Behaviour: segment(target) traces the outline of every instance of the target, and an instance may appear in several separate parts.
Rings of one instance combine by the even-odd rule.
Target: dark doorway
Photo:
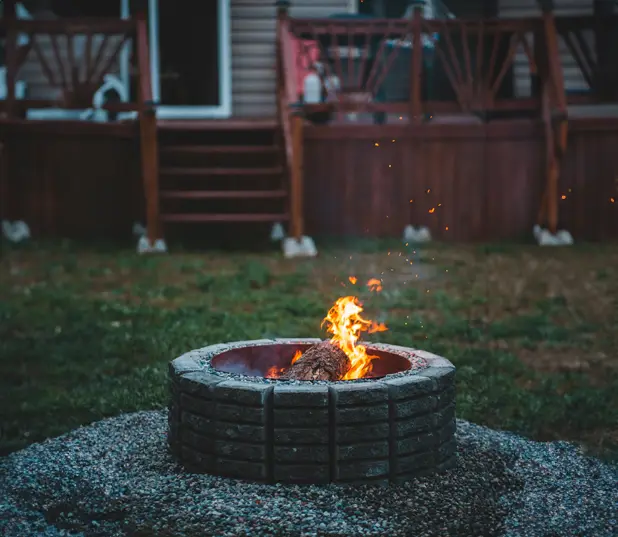
[[[220,106],[219,77],[219,32],[218,23],[219,17],[218,0],[184,0],[180,2],[173,2],[166,0],[159,0],[159,44],[160,104],[171,106]]]

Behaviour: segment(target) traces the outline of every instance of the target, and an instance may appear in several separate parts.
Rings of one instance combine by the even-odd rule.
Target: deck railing
[[[308,113],[329,110],[335,112],[377,112],[407,115],[412,122],[435,114],[474,113],[482,117],[492,112],[513,111],[539,112],[542,107],[542,84],[551,76],[547,57],[548,29],[545,18],[550,17],[555,50],[558,55],[558,41],[564,41],[591,89],[584,94],[566,95],[569,104],[618,102],[618,63],[598,57],[600,39],[618,25],[618,14],[602,18],[590,16],[554,16],[550,11],[542,16],[513,19],[424,19],[419,7],[410,19],[308,19],[286,18],[282,31],[293,42],[290,69],[306,73],[317,63],[327,86],[339,88],[327,102],[317,103],[303,102],[302,76],[297,76],[293,95],[288,95],[288,100]],[[516,99],[513,89],[514,61],[524,53],[532,81],[532,95]],[[583,36],[587,31],[594,33],[597,43],[595,51]],[[550,60],[561,62],[559,56]]]
[[[158,197],[158,154],[155,106],[153,102],[149,60],[150,54],[146,19],[142,13],[128,20],[80,18],[49,20],[18,20],[9,11],[0,22],[0,37],[5,36],[6,80],[6,98],[0,101],[0,116],[4,112],[5,120],[10,122],[25,116],[27,109],[54,108],[85,110],[93,108],[93,97],[104,81],[105,75],[114,71],[122,50],[134,39],[136,46],[136,71],[137,79],[136,98],[129,102],[103,102],[102,109],[113,112],[136,112],[139,121],[143,183],[146,201],[147,233],[151,243],[160,236]],[[54,99],[17,98],[15,90],[20,70],[26,58],[35,57],[49,87],[56,89],[58,97]],[[48,38],[51,52],[46,54],[41,44],[41,38]],[[18,46],[19,35],[28,35],[28,44]]]
[[[463,113],[476,115],[485,120],[491,112],[523,111],[542,120],[545,127],[547,173],[545,190],[539,213],[539,223],[556,233],[558,218],[558,187],[559,163],[566,149],[567,129],[567,99],[558,44],[560,38],[568,40],[575,21],[573,17],[556,19],[551,11],[545,11],[541,17],[481,20],[451,19],[423,19],[421,8],[416,8],[409,19],[295,19],[288,16],[286,7],[279,9],[277,41],[279,114],[283,129],[292,193],[302,190],[302,144],[295,139],[302,136],[302,120],[294,130],[292,117],[323,118],[346,112],[369,112],[383,121],[388,113],[406,116],[410,124],[419,124],[435,114]],[[507,74],[513,67],[516,54],[521,51],[526,56],[534,89],[530,97],[517,99],[512,96],[513,80],[507,81]],[[303,94],[303,75],[318,73],[322,83],[322,95],[308,103]],[[430,87],[431,71],[439,67],[445,76],[438,89]],[[292,194],[292,212],[302,213],[300,195]],[[596,80],[605,83],[612,77],[596,75]],[[437,89],[443,92],[442,98],[435,98]],[[581,58],[589,57],[582,51]]]
[[[544,40],[536,39],[532,45],[526,36],[544,36],[544,24],[542,18],[530,18],[499,20],[424,19],[419,8],[410,19],[359,20],[333,19],[288,19],[285,29],[296,43],[295,69],[318,61],[325,80],[339,88],[336,98],[327,103],[326,108],[352,112],[362,111],[407,114],[413,120],[439,113],[468,112],[483,113],[500,110],[539,110],[540,95],[521,100],[506,95],[507,74],[512,67],[518,49],[525,52],[532,77],[542,76],[537,65],[535,46]],[[432,74],[444,72],[446,80],[440,81],[440,87],[431,87]],[[324,109],[325,105],[302,104],[305,111]],[[302,102],[302,89],[297,88],[295,103]],[[443,94],[436,99],[435,92]]]
[[[6,17],[0,20],[0,32],[5,35],[6,77],[6,98],[2,104],[5,114],[10,117],[21,116],[28,110],[43,108],[88,109],[93,107],[93,97],[104,81],[105,76],[113,71],[118,62],[122,50],[136,36],[138,23],[135,19],[124,20],[114,19],[91,19],[79,18],[48,20],[22,20]],[[47,86],[56,92],[57,97],[45,99],[17,98],[15,91],[20,72],[27,58],[40,69]],[[104,103],[103,109],[118,112],[137,110],[137,103],[124,102]],[[17,39],[21,35],[28,36],[28,44],[19,46]]]

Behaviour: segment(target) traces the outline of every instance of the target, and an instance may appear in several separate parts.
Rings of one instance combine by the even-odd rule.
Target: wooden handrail
[[[299,241],[303,235],[303,176],[302,172],[303,130],[303,119],[291,109],[291,105],[298,101],[298,91],[295,74],[295,59],[292,53],[292,35],[289,29],[287,11],[280,8],[277,21],[276,47],[277,59],[277,83],[278,117],[282,130],[285,160],[285,166],[289,180],[290,235]]]
[[[136,19],[136,38],[139,88],[138,86],[138,112],[140,128],[140,141],[142,172],[146,205],[146,217],[147,237],[151,245],[161,237],[159,199],[159,163],[156,113],[152,97],[152,89],[149,58],[150,58],[146,18],[144,13],[139,13]]]
[[[141,102],[150,104],[152,101],[152,84],[150,66],[150,56],[147,25],[145,14],[141,13],[136,18],[136,37],[137,59],[139,78],[139,98]]]
[[[48,20],[31,20],[0,18],[0,31],[7,31],[11,30],[25,34],[68,35],[97,33],[98,34],[118,34],[133,33],[135,30],[135,21],[131,19],[105,18],[64,18]]]

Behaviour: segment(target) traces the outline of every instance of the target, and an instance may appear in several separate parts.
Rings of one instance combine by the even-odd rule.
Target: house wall
[[[232,109],[234,117],[274,117],[276,113],[276,57],[275,52],[276,30],[276,9],[274,0],[231,0],[232,62]],[[333,14],[348,12],[355,3],[348,0],[295,0],[291,1],[290,17],[327,17]]]
[[[588,85],[583,77],[574,57],[570,53],[564,41],[559,38],[559,50],[561,57],[566,91],[579,91],[589,89]],[[537,16],[542,15],[538,0],[499,0],[499,18],[511,18]],[[520,97],[526,97],[531,95],[531,81],[528,60],[521,46],[514,60],[514,75],[515,96]],[[554,12],[555,16],[579,15],[592,15],[594,10],[593,4],[594,0],[554,0]],[[594,54],[594,36],[592,31],[583,33]],[[533,41],[532,34],[526,36],[531,45]]]

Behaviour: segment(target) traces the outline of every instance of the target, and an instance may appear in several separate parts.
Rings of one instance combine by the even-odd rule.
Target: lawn
[[[323,335],[319,323],[338,296],[353,294],[363,299],[367,317],[385,322],[390,330],[370,337],[374,340],[421,348],[446,356],[458,367],[458,417],[495,428],[514,431],[538,439],[566,439],[581,443],[589,452],[618,459],[618,245],[589,245],[563,249],[542,249],[532,246],[424,246],[417,252],[399,243],[350,243],[323,248],[318,259],[286,261],[276,252],[252,254],[183,251],[160,257],[138,257],[133,250],[118,248],[89,249],[68,243],[9,246],[4,242],[0,268],[0,455],[104,417],[167,405],[167,362],[188,350],[218,342],[274,337],[313,337]],[[371,291],[365,283],[371,278],[382,279],[382,292]]]

